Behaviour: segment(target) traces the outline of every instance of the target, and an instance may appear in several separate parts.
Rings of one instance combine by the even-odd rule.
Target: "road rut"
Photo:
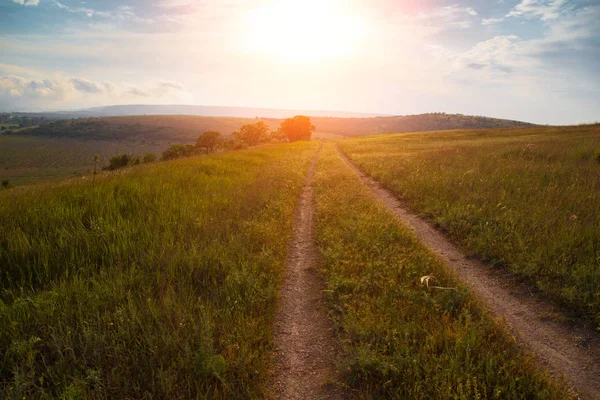
[[[466,256],[441,233],[424,220],[407,210],[393,194],[376,181],[359,170],[336,144],[337,153],[395,216],[400,222],[407,226],[452,269],[464,280],[479,297],[483,299],[492,313],[504,320],[519,343],[534,354],[540,361],[548,367],[553,376],[566,378],[585,399],[600,399],[600,347],[599,334],[583,326],[572,326],[562,318],[547,318],[558,314],[554,307],[534,296],[518,288],[506,278],[490,273],[489,266]]]
[[[291,246],[286,275],[281,289],[280,308],[275,321],[275,341],[277,349],[274,362],[275,368],[270,398],[292,400],[342,399],[341,389],[333,383],[337,375],[334,361],[337,356],[336,348],[332,333],[332,326],[327,314],[323,293],[324,283],[315,267],[318,261],[318,251],[313,239],[313,222],[314,218],[312,181],[319,153],[317,150],[309,169],[295,216],[295,231]]]

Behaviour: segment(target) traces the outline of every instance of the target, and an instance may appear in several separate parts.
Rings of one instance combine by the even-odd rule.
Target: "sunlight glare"
[[[309,64],[321,62],[326,59],[338,58],[351,53],[358,38],[365,34],[365,29],[358,17],[350,15],[340,4],[330,0],[288,0],[275,2],[249,11],[247,22],[249,31],[246,40],[247,48],[251,51],[264,54],[292,63]]]

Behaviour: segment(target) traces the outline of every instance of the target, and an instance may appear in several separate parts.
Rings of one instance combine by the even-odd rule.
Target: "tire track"
[[[285,276],[281,289],[280,306],[275,322],[275,341],[277,350],[274,359],[275,370],[271,390],[271,398],[293,400],[337,399],[342,398],[340,389],[333,382],[336,377],[335,361],[337,354],[330,321],[328,317],[323,297],[324,283],[318,272],[314,267],[318,260],[318,251],[313,239],[313,193],[312,182],[320,149],[316,153],[309,168],[295,217],[295,229]]]
[[[600,341],[597,333],[590,329],[582,326],[571,326],[562,319],[556,318],[548,319],[548,316],[556,316],[556,311],[552,306],[536,297],[516,288],[508,279],[490,274],[489,266],[467,257],[442,234],[425,221],[407,210],[393,194],[376,181],[359,170],[348,157],[344,154],[336,142],[336,148],[339,155],[394,215],[403,224],[407,226],[454,271],[465,281],[478,296],[484,300],[491,312],[505,321],[518,342],[533,353],[543,363],[548,367],[554,377],[565,377],[584,398],[600,399]]]

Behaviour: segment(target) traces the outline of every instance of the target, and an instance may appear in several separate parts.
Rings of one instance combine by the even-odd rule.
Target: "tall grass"
[[[543,128],[516,130],[465,131],[383,136],[340,142],[341,147],[361,168],[386,185],[413,208],[435,223],[457,242],[495,265],[505,265],[512,273],[536,286],[544,294],[600,325],[600,166],[593,157],[600,148],[600,127],[595,125],[564,128]]]
[[[330,143],[322,150],[315,177],[318,245],[321,253],[331,314],[345,353],[342,369],[347,384],[358,398],[371,399],[514,399],[518,398],[537,399],[568,398],[570,394],[560,385],[552,383],[547,376],[486,313],[474,297],[406,227],[399,225],[339,157]],[[433,288],[433,275],[437,285],[453,289],[447,290]]]
[[[94,188],[91,183],[69,182],[53,186],[23,188],[0,192],[0,398],[261,398],[271,342],[270,324],[280,275],[291,233],[294,208],[315,144],[293,144],[138,167],[99,177]]]

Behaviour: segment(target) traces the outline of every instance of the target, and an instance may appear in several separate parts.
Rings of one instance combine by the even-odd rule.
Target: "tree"
[[[197,140],[196,146],[201,149],[204,149],[208,154],[216,150],[222,141],[220,132],[216,131],[207,131],[202,134]]]
[[[243,125],[240,130],[233,133],[233,136],[235,139],[247,144],[249,146],[253,146],[265,141],[268,140],[268,136],[269,128],[262,120],[254,124]]]
[[[292,118],[289,118],[283,121],[279,129],[289,140],[291,142],[302,140],[310,140],[313,132],[316,130],[315,126],[311,124],[309,117],[300,115]]]
[[[2,125],[0,128],[1,131],[4,131],[8,128],[6,126]]]
[[[280,128],[276,130],[271,132],[270,135],[270,140],[275,141],[280,141],[282,142],[288,140],[287,136]]]

